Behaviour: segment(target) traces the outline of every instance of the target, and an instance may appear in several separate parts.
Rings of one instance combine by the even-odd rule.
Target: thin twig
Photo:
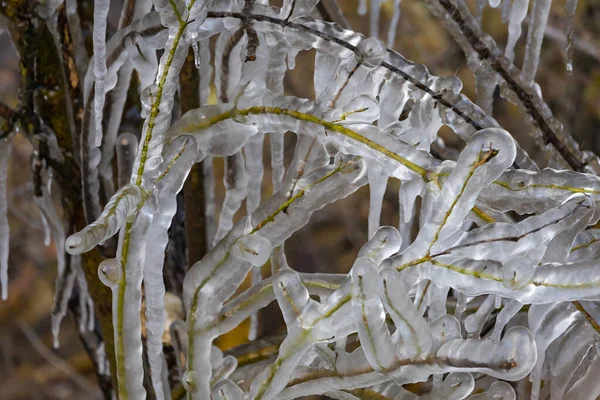
[[[82,389],[87,392],[95,392],[96,390],[95,385],[85,378],[72,368],[70,364],[50,351],[39,338],[30,325],[21,320],[17,320],[17,324],[25,336],[39,354],[49,363],[65,374],[67,376]]]

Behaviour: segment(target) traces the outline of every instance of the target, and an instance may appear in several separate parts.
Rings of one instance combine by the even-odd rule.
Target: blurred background
[[[53,349],[50,322],[56,267],[54,243],[44,247],[44,234],[39,212],[33,201],[29,164],[32,148],[27,139],[17,134],[14,142],[12,162],[9,171],[9,218],[11,238],[9,299],[0,303],[0,398],[8,400],[25,399],[93,399],[102,397],[96,386],[94,370],[81,344],[71,316],[64,318],[60,334],[60,350]],[[565,0],[555,0],[552,6],[536,80],[542,89],[543,96],[555,115],[576,138],[584,149],[598,151],[600,147],[599,125],[600,115],[600,2],[596,0],[579,0],[575,24],[574,73],[566,74],[565,61],[566,34]],[[368,188],[364,187],[354,195],[315,213],[309,225],[297,232],[286,244],[286,253],[292,269],[308,272],[347,272],[367,236],[367,219],[369,204]],[[463,53],[436,18],[430,14],[423,0],[403,0],[394,48],[409,59],[427,66],[435,76],[454,75],[461,79],[464,86],[463,93],[475,100],[473,73],[467,67]],[[529,135],[529,129],[517,108],[497,97],[493,115],[543,167],[545,162],[543,153],[538,150]],[[0,100],[16,109],[19,79],[18,59],[6,34],[0,34]],[[313,72],[314,52],[305,52],[298,55],[295,69],[287,73],[286,89],[289,94],[311,98],[314,94],[311,84]],[[501,6],[495,9],[486,6],[483,17],[483,29],[494,37],[501,49],[507,40],[507,25],[501,21]],[[390,180],[383,207],[381,225],[398,225],[398,183]],[[357,0],[338,0],[352,29],[365,33],[369,31],[368,16],[359,16]],[[283,331],[277,306],[271,305],[261,313],[261,336],[269,337]],[[224,350],[246,342],[247,323],[220,340],[218,344]],[[393,0],[387,0],[382,9],[380,37],[386,38]],[[113,0],[109,20],[109,35],[116,30],[122,0]],[[223,199],[222,162],[217,160],[214,167],[217,172],[217,208]],[[268,151],[266,151],[263,190],[265,195],[271,192]],[[459,149],[462,145],[452,134],[442,130],[440,134],[449,146]],[[521,66],[527,22],[516,50],[516,64]],[[291,158],[295,140],[290,133],[286,153]],[[93,0],[80,1],[82,7],[92,8]],[[84,26],[84,34],[90,35],[92,26]],[[469,0],[469,4],[474,11],[475,1]],[[267,265],[264,270],[265,277],[269,269]]]

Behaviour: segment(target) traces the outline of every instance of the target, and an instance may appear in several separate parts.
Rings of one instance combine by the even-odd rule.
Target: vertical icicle
[[[367,0],[359,0],[358,14],[362,16],[366,15],[368,11],[367,6]]]
[[[488,3],[488,0],[477,0],[476,10],[475,14],[475,18],[480,27],[481,27],[482,20],[483,16],[483,12],[487,3]]]
[[[470,336],[479,336],[485,322],[495,307],[495,295],[488,295],[487,297],[478,309],[474,314],[470,315],[465,319],[464,324],[466,330]]]
[[[213,242],[213,246],[229,232],[233,226],[233,218],[235,214],[240,207],[242,201],[246,196],[248,180],[245,168],[243,154],[239,152],[225,159],[225,165],[224,184],[226,189],[226,193],[221,212],[219,218],[219,222],[216,234]]]
[[[95,146],[100,147],[102,140],[102,119],[105,95],[105,78],[107,73],[106,58],[106,34],[107,18],[110,5],[110,0],[94,0],[93,43],[94,59],[95,93],[94,103],[95,117]]]
[[[493,340],[500,341],[503,330],[507,323],[519,312],[523,305],[523,304],[513,299],[500,311],[496,318],[496,321],[493,332],[491,336]]]
[[[578,3],[578,0],[567,0],[565,5],[566,23],[566,34],[567,38],[566,53],[566,69],[568,73],[572,73],[573,69],[573,46],[574,36],[575,16]]]
[[[284,163],[284,134],[280,133],[270,133],[271,157],[272,177],[273,193],[278,192],[281,188],[283,177],[285,172]]]
[[[512,0],[505,0],[503,1],[502,14],[502,19],[503,23],[507,23],[509,21],[511,10],[512,4]]]
[[[2,300],[6,300],[8,296],[8,270],[9,248],[9,236],[10,234],[8,221],[7,192],[8,164],[12,148],[12,143],[3,139],[0,143],[0,279]]]
[[[380,226],[380,219],[384,194],[386,190],[388,177],[374,164],[371,164],[368,169],[368,176],[370,192],[370,204],[368,222],[368,238],[371,238],[372,236]]]
[[[370,36],[376,38],[379,36],[379,27],[380,13],[381,3],[380,5],[381,0],[370,0]]]
[[[394,0],[394,5],[393,14],[390,21],[387,38],[387,48],[393,48],[395,41],[396,33],[401,13],[400,4],[401,6],[401,0]]]
[[[529,0],[514,0],[510,14],[507,43],[505,51],[505,55],[511,62],[514,58],[514,49],[522,30],[521,25],[527,14]]]
[[[539,58],[545,30],[552,0],[533,0],[530,23],[529,24],[525,54],[521,76],[523,81],[523,85],[528,88],[533,85],[539,62]]]
[[[41,196],[34,196],[34,200],[47,223],[50,234],[56,245],[57,265],[56,291],[51,318],[51,328],[53,336],[53,343],[55,348],[59,348],[59,341],[58,337],[62,320],[67,313],[68,302],[71,296],[76,276],[76,272],[72,267],[71,262],[67,266],[65,247],[65,230],[61,219],[58,214],[56,207],[51,196],[50,189],[52,181],[52,177],[48,170],[43,169],[39,171],[42,178]],[[35,156],[33,161],[36,162]]]
[[[138,143],[137,137],[131,133],[125,132],[120,134],[117,140],[116,152],[117,154],[117,168],[118,184],[119,188],[125,186],[129,181],[137,151]]]
[[[205,203],[206,232],[207,248],[209,251],[213,246],[213,241],[215,237],[217,225],[215,215],[216,204],[215,199],[215,193],[214,189],[215,185],[215,179],[213,171],[213,157],[206,157],[202,163],[204,179]]]
[[[264,170],[263,163],[263,146],[264,134],[259,133],[251,137],[244,148],[244,150],[246,169],[248,176],[247,200],[246,201],[247,214],[250,215],[260,205],[261,197],[261,189]]]

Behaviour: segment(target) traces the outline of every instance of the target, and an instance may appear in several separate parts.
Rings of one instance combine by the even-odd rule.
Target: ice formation
[[[463,84],[455,77],[438,77],[391,50],[378,38],[382,1],[359,1],[359,14],[369,13],[370,38],[313,17],[317,0],[284,0],[280,8],[263,1],[139,0],[130,15],[124,11],[117,31],[106,41],[106,19],[110,2],[95,0],[93,54],[85,81],[81,168],[87,226],[66,238],[47,188],[35,197],[59,250],[59,293],[52,324],[55,336],[75,281],[86,294],[78,256],[118,236],[117,255],[98,264],[98,279],[111,290],[119,399],[143,399],[150,385],[157,398],[170,398],[162,339],[166,328],[173,340],[182,384],[190,399],[288,399],[321,394],[340,399],[513,399],[525,396],[524,382],[532,380],[532,399],[594,399],[600,392],[594,372],[600,364],[596,301],[600,299],[600,230],[593,228],[600,219],[596,206],[600,188],[595,155],[584,153],[554,119],[535,88],[534,80],[551,0],[532,1],[523,72],[513,67],[514,49],[528,11],[528,0],[503,1],[501,12],[509,27],[506,50],[497,49],[461,0],[426,0],[433,13],[440,16],[466,53],[478,80],[478,107],[460,93]],[[367,240],[346,275],[297,273],[286,261],[284,242],[307,223],[314,212],[368,185],[370,193]],[[209,252],[186,270],[182,292],[185,317],[166,326],[164,261],[179,194],[194,164],[201,162],[204,182],[206,225],[201,233]],[[555,147],[574,170],[540,169],[491,115],[496,85],[507,98],[514,82],[538,112],[538,130],[550,129],[562,146]],[[224,355],[212,343],[251,317],[250,339],[258,337],[258,311],[274,301],[279,306],[288,331],[283,341],[260,363],[241,364],[233,355]],[[315,49],[314,100],[285,95],[283,82],[299,51]],[[6,187],[9,141],[0,141],[0,273],[3,299],[7,288],[8,234]],[[181,115],[176,107],[180,73],[190,50],[199,73],[198,107]],[[143,125],[140,135],[118,131],[128,89],[133,72],[139,75]],[[399,180],[399,227],[381,226],[381,211],[388,184]],[[432,155],[432,148],[445,149],[437,134],[444,125],[466,142],[463,150],[443,161]],[[216,207],[213,159],[224,158],[224,202]],[[400,0],[395,1],[387,42],[392,47],[400,14]],[[271,182],[264,182],[264,142],[270,142]],[[292,159],[285,163],[284,145],[288,131],[296,136]],[[89,329],[93,322],[87,295],[81,299]],[[410,393],[403,384],[424,383],[421,395]],[[500,1],[478,1],[479,17],[487,4],[500,8]],[[567,15],[572,19],[577,1],[567,1]],[[240,290],[248,274],[252,274],[252,286]],[[466,32],[484,38],[474,46]],[[263,265],[271,264],[271,275],[263,279]],[[151,369],[144,371],[143,354]]]

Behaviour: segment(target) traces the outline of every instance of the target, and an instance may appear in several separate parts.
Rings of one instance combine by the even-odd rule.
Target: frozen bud
[[[535,269],[533,261],[525,257],[519,257],[505,263],[503,267],[503,285],[510,289],[519,289],[529,283],[534,275]]]
[[[371,124],[379,118],[380,112],[380,108],[378,102],[372,97],[368,95],[361,95],[351,100],[340,109],[333,110],[331,117],[335,122],[342,124],[355,124],[359,123],[366,124]]]
[[[438,349],[446,342],[461,338],[461,327],[459,321],[453,316],[446,314],[434,321],[431,325],[432,344],[431,349]]]
[[[308,291],[302,283],[298,274],[290,270],[282,270],[275,278],[273,288],[285,321],[287,325],[293,325],[304,309],[309,304],[310,300]]]
[[[197,390],[197,386],[195,381],[194,372],[195,371],[187,370],[182,376],[181,380],[183,385],[185,389],[188,393],[193,393]]]
[[[387,48],[383,42],[377,38],[373,37],[363,39],[360,43],[359,41],[355,51],[355,57],[357,61],[367,68],[372,69],[378,67],[382,63],[386,53]]]
[[[270,241],[266,238],[256,234],[241,237],[232,248],[232,255],[237,258],[248,262],[255,266],[259,267],[266,263],[271,253],[272,248]]]
[[[238,387],[236,383],[228,379],[226,379],[217,383],[212,391],[211,398],[218,400],[243,400],[243,391]]]
[[[398,230],[391,226],[382,226],[375,232],[373,236],[361,249],[358,256],[361,257],[366,257],[372,259],[375,263],[379,264],[385,259],[398,252],[402,243],[402,238]]]
[[[482,393],[469,397],[469,400],[516,400],[516,394],[514,390],[510,384],[506,382],[502,381],[497,381],[492,384],[488,390]]]
[[[72,255],[76,255],[85,252],[85,241],[81,233],[77,233],[68,237],[65,242],[65,248],[68,253]]]
[[[154,101],[155,96],[157,95],[158,89],[156,84],[152,84],[142,90],[140,98],[142,107],[141,115],[144,119],[149,113],[151,108]]]
[[[511,190],[519,191],[525,188],[530,185],[532,181],[532,177],[526,172],[520,172],[520,171],[513,174],[509,177],[508,184]]]
[[[462,83],[460,79],[455,76],[446,76],[440,77],[435,78],[431,84],[431,89],[438,94],[451,93],[459,93],[462,89]]]
[[[473,390],[475,385],[475,381],[472,374],[463,372],[450,372],[442,384],[439,395],[445,399],[450,400],[458,400],[466,398]]]
[[[98,275],[103,284],[111,288],[116,286],[121,277],[122,269],[120,263],[115,259],[106,259],[99,264],[98,271]]]

